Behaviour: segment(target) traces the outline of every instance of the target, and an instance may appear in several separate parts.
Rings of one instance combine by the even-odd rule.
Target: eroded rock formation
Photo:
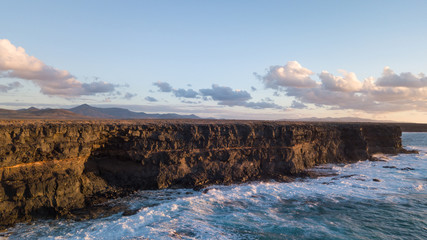
[[[264,122],[260,121],[154,120],[133,121],[0,121],[0,225],[4,226],[38,217],[51,217],[67,215],[71,209],[83,208],[107,198],[123,195],[135,190],[146,189],[158,189],[172,187],[194,187],[212,184],[226,184],[267,178],[279,180],[302,173],[305,169],[320,164],[350,162],[368,159],[375,153],[399,153],[402,149],[400,128],[396,126],[373,124]]]

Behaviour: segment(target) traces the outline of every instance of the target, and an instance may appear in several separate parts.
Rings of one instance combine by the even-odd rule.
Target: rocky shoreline
[[[348,163],[371,158],[374,153],[395,154],[406,151],[402,148],[400,127],[386,124],[368,123],[324,123],[259,121],[205,120],[82,120],[70,121],[48,120],[50,121],[0,121],[0,227],[4,228],[15,223],[42,217],[54,217],[69,216],[73,210],[84,208],[118,196],[124,196],[137,190],[172,188],[200,188],[212,184],[229,184],[264,179],[273,179],[285,182],[290,177],[304,175],[306,169],[323,163]]]

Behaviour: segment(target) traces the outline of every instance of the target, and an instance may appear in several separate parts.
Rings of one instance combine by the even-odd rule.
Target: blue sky
[[[427,122],[427,79],[419,73],[427,73],[427,1],[3,1],[0,19],[0,39],[6,40],[0,48],[0,108],[16,109],[32,106],[41,107],[71,107],[84,103],[99,106],[121,106],[137,111],[191,113],[206,117],[249,119],[276,119],[306,117],[362,117],[389,120]],[[31,57],[37,59],[39,68],[32,67]],[[26,51],[23,58],[17,47],[21,47]],[[159,88],[161,84],[170,86],[169,90]],[[5,61],[14,58],[14,64]]]

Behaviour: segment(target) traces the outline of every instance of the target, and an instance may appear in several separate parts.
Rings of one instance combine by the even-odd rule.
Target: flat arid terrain
[[[24,122],[27,123],[48,120],[61,120],[65,121],[69,120],[78,121],[86,120],[91,121],[106,121],[117,122],[117,120],[125,121],[128,120],[135,120],[140,122],[138,123],[158,122],[161,120],[164,122],[173,122],[175,121],[182,122],[183,118],[185,123],[218,123],[222,122],[227,123],[231,123],[236,120],[212,119],[202,119],[195,115],[183,115],[172,113],[161,114],[155,113],[134,112],[124,108],[100,108],[84,104],[82,105],[68,109],[38,109],[33,107],[25,109],[15,110],[0,109],[0,121],[5,120],[11,120],[3,122],[4,123],[13,121],[28,120]],[[286,122],[295,123],[299,122],[318,123],[380,123],[400,126],[404,132],[427,132],[427,124],[417,123],[382,122],[369,119],[357,118],[303,118],[286,120],[288,119],[277,120],[277,122]],[[240,122],[245,121],[249,122],[252,120],[238,120]],[[130,124],[132,121],[128,121]]]

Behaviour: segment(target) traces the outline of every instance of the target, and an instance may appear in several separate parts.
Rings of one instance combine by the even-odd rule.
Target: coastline
[[[265,179],[273,179],[286,182],[291,177],[304,175],[307,168],[326,163],[349,163],[367,159],[376,153],[387,153],[396,154],[404,151],[401,142],[401,131],[399,127],[385,124],[369,123],[328,123],[216,120],[119,120],[63,121],[58,120],[44,121],[0,121],[0,137],[2,141],[0,169],[2,173],[0,195],[2,212],[0,222],[3,228],[17,222],[46,217],[68,217],[74,209],[81,209],[120,196],[124,196],[137,190],[173,188],[202,188],[207,185],[216,184],[230,184]]]

